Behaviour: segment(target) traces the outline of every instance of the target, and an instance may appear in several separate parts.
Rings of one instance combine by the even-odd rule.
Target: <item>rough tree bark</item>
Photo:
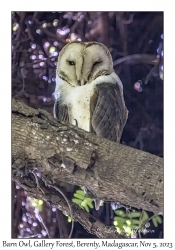
[[[61,181],[80,186],[84,186],[100,199],[107,201],[117,201],[123,204],[153,212],[157,214],[163,213],[163,159],[154,155],[104,139],[69,124],[63,124],[56,120],[47,111],[40,109],[37,110],[29,107],[25,104],[13,99],[12,102],[12,166],[13,180],[17,181],[22,187],[35,196],[41,197],[41,192],[36,192],[36,185],[31,188],[24,180],[28,173],[36,169],[42,173],[42,179],[45,184],[58,183]],[[47,198],[42,195],[42,199],[48,200]],[[50,202],[54,205],[54,199]],[[21,173],[23,177],[19,176]]]

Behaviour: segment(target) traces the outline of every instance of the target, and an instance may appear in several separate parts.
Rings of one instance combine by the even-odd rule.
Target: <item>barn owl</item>
[[[74,41],[65,45],[59,54],[56,75],[56,86],[54,94],[55,98],[54,111],[54,117],[62,122],[67,122],[77,126],[87,131],[97,134],[97,135],[113,141],[119,142],[127,119],[128,113],[123,96],[123,86],[121,81],[118,76],[114,71],[112,58],[110,53],[106,46],[101,43],[95,42],[90,42],[86,43]],[[94,197],[95,207],[98,210],[102,201],[96,197]],[[84,187],[86,194],[88,194],[86,187]]]
[[[54,94],[55,98],[54,111],[54,117],[62,122],[67,122],[77,126],[87,131],[97,134],[97,135],[113,141],[119,142],[127,119],[128,113],[123,96],[123,86],[121,81],[113,68],[112,56],[106,46],[101,43],[95,42],[90,42],[86,43],[75,41],[69,43],[63,47],[59,54],[56,72],[56,86]]]

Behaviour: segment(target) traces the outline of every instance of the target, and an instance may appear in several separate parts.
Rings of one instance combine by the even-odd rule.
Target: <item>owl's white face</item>
[[[72,86],[77,87],[75,86],[80,86],[91,83],[93,81],[98,77],[104,75],[110,75],[113,71],[113,64],[111,55],[107,47],[100,43],[92,42],[87,43],[77,42],[72,42],[63,47],[59,55],[57,69],[57,73],[60,78],[64,80]]]

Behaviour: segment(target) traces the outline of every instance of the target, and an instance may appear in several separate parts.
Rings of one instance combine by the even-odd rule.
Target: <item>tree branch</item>
[[[45,187],[45,185],[41,182],[40,181],[40,186],[41,186],[45,193],[44,195],[37,187],[36,183],[35,183],[27,176],[23,177],[17,176],[13,176],[13,180],[25,190],[26,190],[29,196],[39,199],[41,199],[46,202],[51,206],[53,206],[70,216],[70,210],[67,204],[64,199],[58,192],[56,193]],[[90,214],[86,212],[80,208],[76,204],[72,204],[73,216],[74,221],[78,221],[88,232],[95,235],[99,238],[124,238],[126,237],[119,234],[118,234],[113,226],[105,226],[105,225]]]
[[[110,141],[96,136],[69,124],[62,124],[56,120],[48,113],[44,110],[31,108],[24,104],[13,99],[12,102],[12,164],[14,176],[22,172],[24,174],[29,171],[36,169],[42,173],[42,178],[46,184],[57,183],[61,181],[80,186],[85,186],[95,195],[99,198],[106,201],[117,201],[123,204],[142,209],[156,213],[163,213],[163,159],[154,155],[116,143]],[[69,166],[64,165],[65,169],[61,167],[63,164],[63,158],[70,160],[74,163],[72,168],[69,171]]]

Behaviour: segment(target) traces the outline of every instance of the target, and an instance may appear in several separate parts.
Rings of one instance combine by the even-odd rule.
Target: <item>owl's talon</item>
[[[74,118],[75,124],[74,125],[78,127],[78,121],[75,119]]]

